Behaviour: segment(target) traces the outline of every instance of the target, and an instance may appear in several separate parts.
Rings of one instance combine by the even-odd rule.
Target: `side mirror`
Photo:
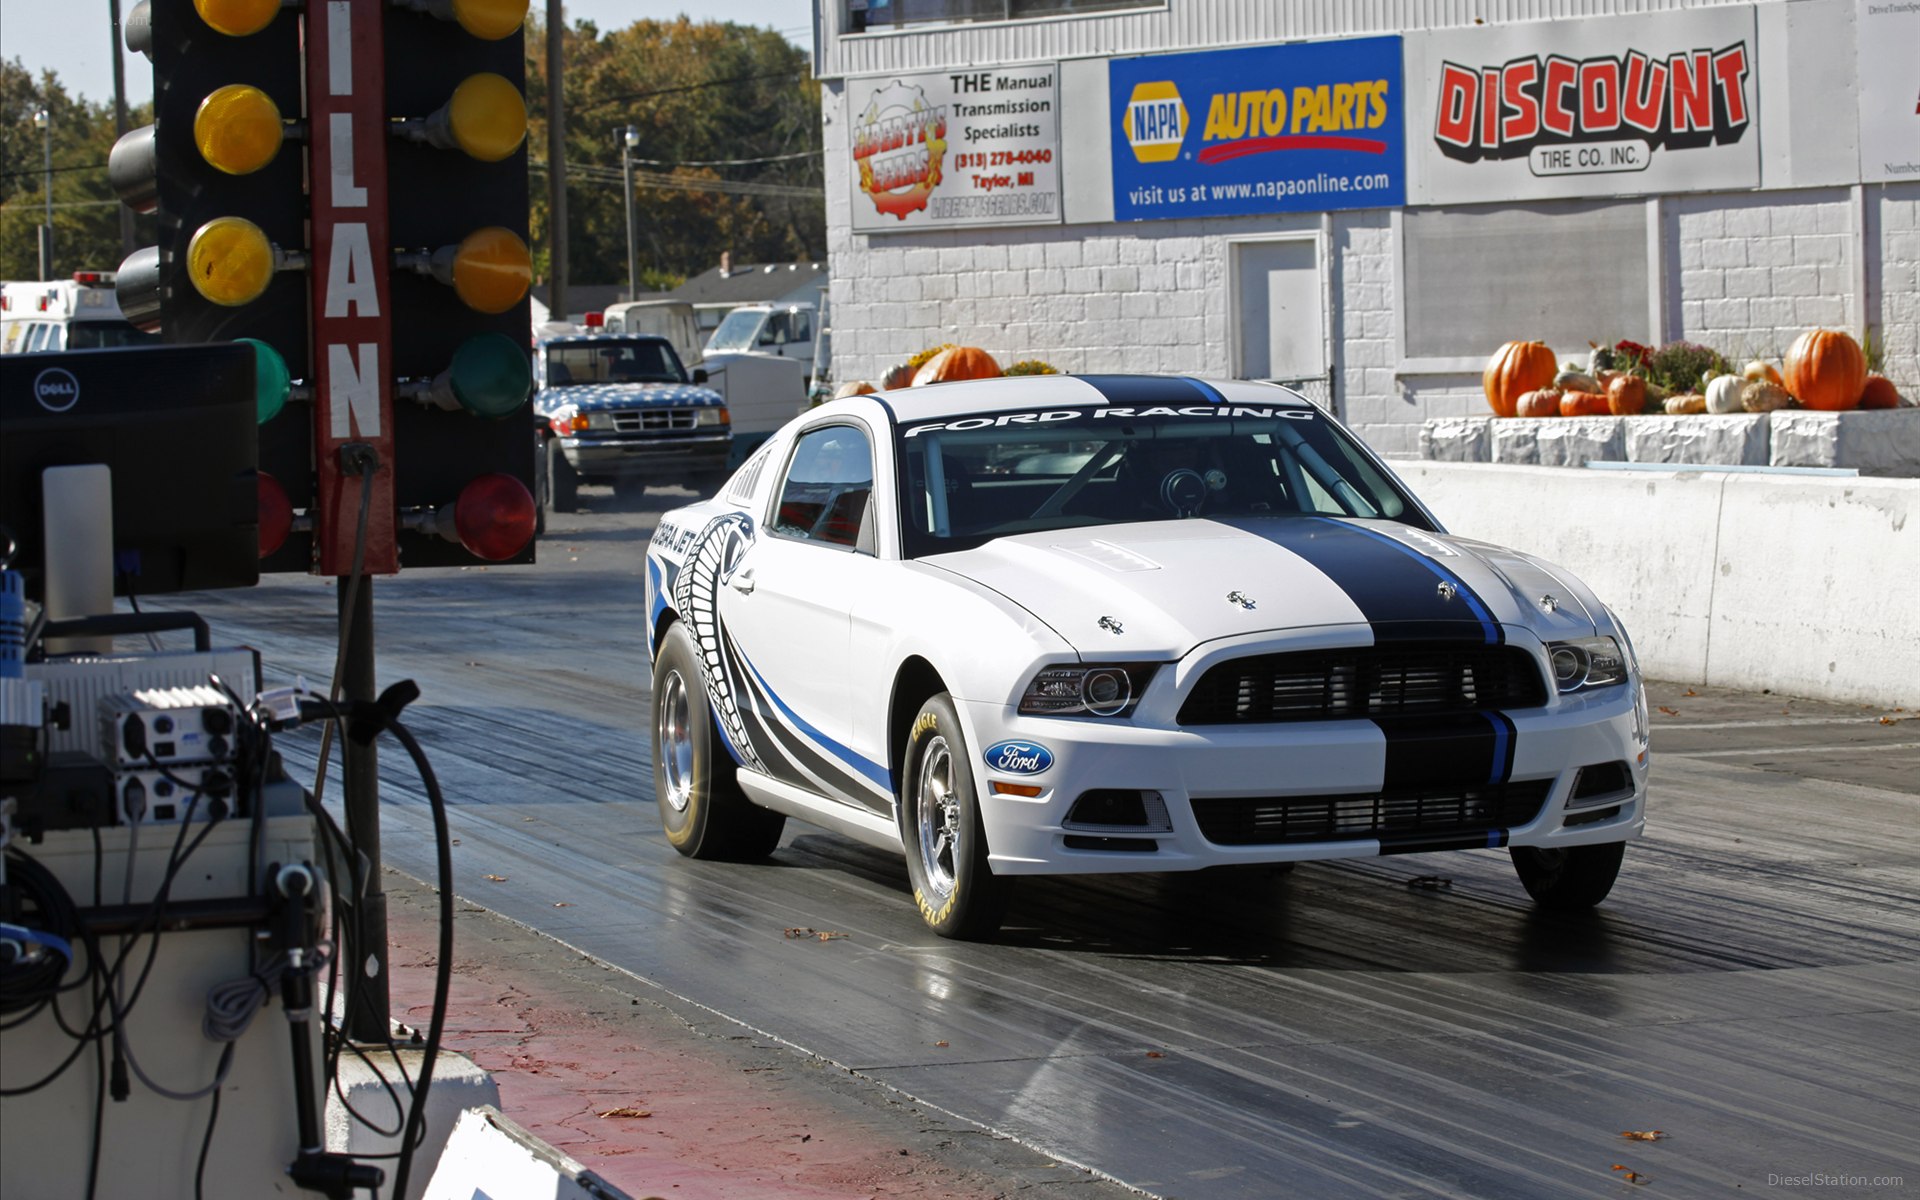
[[[695,367],[692,372],[692,381],[696,384],[704,384],[708,381],[709,377],[707,370],[703,367]]]

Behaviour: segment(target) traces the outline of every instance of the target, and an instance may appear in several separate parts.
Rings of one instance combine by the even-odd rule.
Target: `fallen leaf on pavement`
[[[1434,875],[1413,877],[1407,881],[1407,887],[1416,889],[1433,891],[1450,889],[1452,882],[1450,878]]]
[[[553,907],[558,908],[570,907],[575,906],[570,902],[554,902]]]
[[[847,934],[835,931],[820,931],[807,927],[789,927],[784,930],[784,936],[790,939],[806,939],[810,938],[825,941],[846,938]]]
[[[649,1118],[652,1114],[649,1110],[645,1110],[632,1106],[622,1106],[602,1112],[597,1115],[603,1118]]]
[[[1679,710],[1665,705],[1658,706],[1658,711],[1666,715],[1672,716],[1679,715]]]
[[[939,1048],[949,1048],[950,1042],[942,1040],[944,1041],[937,1041],[934,1045]]]
[[[1153,1051],[1146,1052],[1146,1057],[1150,1059],[1159,1059],[1164,1058],[1163,1052]]]
[[[1688,697],[1693,697],[1698,695],[1697,691],[1691,688],[1690,688],[1683,694]]]
[[[495,874],[487,874],[483,877],[489,881],[500,882],[508,881],[508,877]]]
[[[1663,1131],[1655,1130],[1648,1131],[1622,1131],[1621,1136],[1628,1139],[1649,1142],[1661,1140],[1666,1136]]]
[[[1641,1174],[1632,1170],[1621,1164],[1613,1164],[1611,1170],[1621,1173],[1621,1178],[1630,1183],[1643,1185],[1650,1181]]]

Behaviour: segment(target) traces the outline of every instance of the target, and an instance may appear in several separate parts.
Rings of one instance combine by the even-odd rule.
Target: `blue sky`
[[[0,0],[0,57],[20,60],[31,72],[54,69],[68,89],[96,102],[112,99],[109,0]],[[668,19],[693,9],[698,17],[773,28],[804,48],[811,49],[812,0],[701,0],[697,7],[680,0],[572,0],[565,6],[569,21],[587,18],[604,30],[618,28],[642,18]],[[129,103],[142,103],[151,97],[151,70],[143,56],[128,55],[126,65]],[[120,0],[123,15],[136,0]],[[535,8],[544,12],[544,0],[531,0]]]

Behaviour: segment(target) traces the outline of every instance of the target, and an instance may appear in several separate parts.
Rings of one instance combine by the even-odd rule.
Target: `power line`
[[[731,84],[792,77],[807,74],[809,69],[802,67],[793,70],[719,79],[660,89],[615,95],[578,107],[568,106],[570,114],[574,116],[613,104],[674,94],[678,94]]]
[[[634,186],[670,191],[705,192],[814,199],[824,197],[824,188],[742,181],[696,179],[653,172],[634,172]],[[620,186],[624,181],[620,168],[593,164],[569,163],[568,174],[588,182]],[[545,171],[545,160],[529,160],[529,169],[535,171]]]

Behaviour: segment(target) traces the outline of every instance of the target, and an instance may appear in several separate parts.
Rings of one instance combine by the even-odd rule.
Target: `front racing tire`
[[[1564,848],[1510,847],[1510,856],[1521,882],[1537,905],[1551,910],[1584,910],[1598,905],[1611,891],[1623,860],[1625,842],[1615,842]]]
[[[950,696],[941,692],[924,703],[911,728],[905,752],[899,799],[903,838],[914,899],[929,928],[942,937],[971,941],[991,936],[999,927],[1005,911],[1007,884],[992,874],[968,748]]]
[[[664,633],[656,657],[653,675],[653,719],[652,746],[655,790],[664,832],[676,852],[694,859],[739,861],[765,858],[776,848],[784,828],[785,816],[754,804],[738,786],[736,763],[725,750],[710,707],[693,640],[682,622],[674,621]]]

